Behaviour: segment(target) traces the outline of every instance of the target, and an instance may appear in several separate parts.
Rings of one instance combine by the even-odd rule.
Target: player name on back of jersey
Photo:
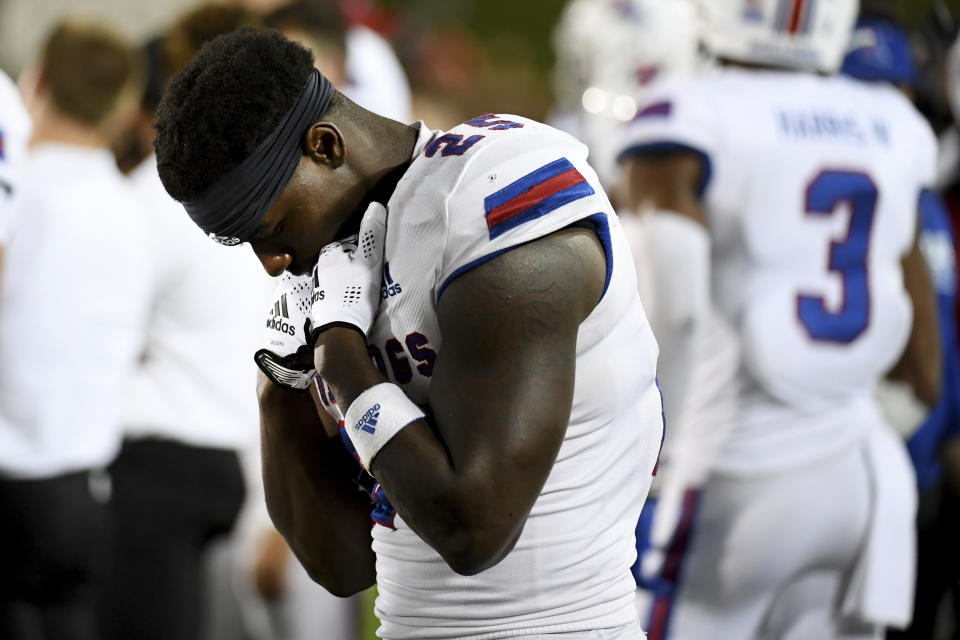
[[[821,142],[827,140],[861,146],[875,144],[886,147],[890,145],[890,128],[883,119],[867,119],[863,115],[850,112],[844,113],[826,108],[810,108],[794,109],[780,108],[775,111],[778,131],[785,137],[793,141],[804,141]]]

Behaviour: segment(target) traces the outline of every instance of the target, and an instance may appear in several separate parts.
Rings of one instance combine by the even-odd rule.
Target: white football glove
[[[325,246],[321,252],[313,272],[313,302],[311,312],[314,339],[322,331],[335,326],[348,326],[356,329],[365,335],[369,332],[381,301],[382,269],[386,228],[386,209],[379,203],[371,202],[361,222],[359,235]]]
[[[313,279],[309,276],[295,276],[284,272],[267,316],[263,347],[254,356],[256,363],[272,382],[293,391],[307,390],[316,373],[312,356],[312,343],[308,344],[308,338],[312,335],[310,315],[311,297],[313,293]]]

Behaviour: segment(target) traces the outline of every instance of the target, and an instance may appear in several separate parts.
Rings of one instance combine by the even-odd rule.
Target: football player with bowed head
[[[735,424],[723,443],[706,435],[700,443],[712,447],[710,472],[702,486],[689,486],[674,535],[660,551],[663,588],[650,613],[650,638],[872,638],[885,626],[902,626],[910,620],[915,489],[905,449],[887,428],[872,396],[877,382],[888,373],[906,378],[929,403],[939,392],[939,360],[931,285],[916,243],[918,199],[933,178],[936,144],[928,125],[900,93],[889,87],[867,86],[836,75],[859,8],[856,0],[702,0],[702,43],[721,63],[715,72],[660,85],[628,126],[623,153],[631,206],[654,206],[658,216],[675,220],[673,246],[689,267],[679,271],[689,280],[679,288],[713,302],[738,336],[741,352]]]
[[[167,189],[207,233],[224,244],[249,242],[269,273],[283,276],[266,345],[255,357],[266,375],[260,387],[263,474],[270,515],[312,577],[337,595],[353,593],[377,583],[382,638],[556,638],[636,640],[643,637],[633,600],[633,532],[657,458],[663,431],[660,399],[654,377],[657,347],[644,315],[626,241],[580,142],[544,125],[516,116],[483,115],[443,133],[382,118],[351,103],[315,69],[309,52],[274,32],[243,30],[213,40],[171,84],[160,107],[157,128],[158,169]],[[322,398],[343,426],[339,434],[301,391],[315,381],[312,361],[323,381]],[[358,461],[375,482],[371,495],[357,492]]]

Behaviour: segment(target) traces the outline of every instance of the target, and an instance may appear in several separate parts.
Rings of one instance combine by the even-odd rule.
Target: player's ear
[[[346,153],[343,136],[337,126],[330,122],[324,121],[319,121],[310,126],[304,136],[304,151],[307,156],[322,164],[326,164],[335,169],[344,164]]]

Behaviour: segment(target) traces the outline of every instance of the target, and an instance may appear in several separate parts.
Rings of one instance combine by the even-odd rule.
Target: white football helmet
[[[715,56],[741,62],[831,73],[839,69],[849,44],[859,8],[859,0],[698,0],[703,26],[702,41],[707,49]]]
[[[557,89],[563,94],[575,93],[578,100],[583,90],[590,86],[598,86],[632,95],[638,86],[643,86],[659,74],[691,73],[698,63],[697,28],[696,8],[692,0],[572,0],[565,9],[554,33],[554,42],[557,55]]]
[[[615,180],[616,166],[614,153],[618,145],[616,133],[621,125],[636,115],[638,102],[645,87],[661,76],[693,73],[702,62],[699,55],[697,10],[693,0],[572,0],[567,6],[554,33],[557,62],[555,78],[556,88],[561,107],[568,115],[577,114],[576,121],[568,127],[590,147],[590,160],[606,186]]]

